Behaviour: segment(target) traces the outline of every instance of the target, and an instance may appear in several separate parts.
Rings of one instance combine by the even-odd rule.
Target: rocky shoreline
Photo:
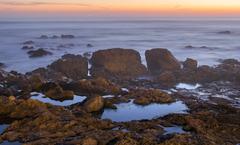
[[[92,57],[86,57],[79,55],[68,54],[44,68],[40,68],[24,74],[16,72],[7,72],[1,69],[0,74],[0,126],[7,124],[6,128],[0,132],[0,143],[5,141],[22,143],[27,145],[60,144],[73,145],[77,144],[86,145],[184,145],[190,144],[199,145],[236,145],[240,143],[240,85],[240,61],[233,59],[222,60],[219,65],[213,66],[199,66],[196,60],[189,58],[182,62],[178,61],[169,50],[160,48],[148,50],[145,52],[147,67],[142,64],[140,55],[136,50],[117,48],[100,51],[93,52]],[[61,102],[70,101],[80,96],[84,96],[86,99],[66,105],[59,106],[53,103],[55,101]],[[45,103],[38,99],[33,98],[33,92],[41,94],[50,101]],[[199,84],[197,87],[189,88],[178,86],[180,84],[185,84],[192,85]],[[178,107],[173,104],[180,101],[184,103],[183,111]],[[127,112],[129,108],[142,109],[140,113],[132,112]],[[131,120],[131,115],[136,117],[140,114],[139,119]],[[112,116],[108,116],[108,110],[110,115],[115,115],[115,121]],[[120,121],[129,118],[129,121]],[[165,104],[166,108],[161,110]],[[166,114],[159,113],[164,111]]]

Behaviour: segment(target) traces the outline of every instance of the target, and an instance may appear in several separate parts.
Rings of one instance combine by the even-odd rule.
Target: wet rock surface
[[[31,72],[30,72],[26,74],[30,76],[34,75],[37,75],[48,81],[59,81],[74,80],[76,81],[87,77],[88,73],[88,60],[80,55],[67,54],[63,56],[62,57],[62,58],[55,61],[51,64],[49,65],[45,68],[39,68]]]
[[[158,49],[147,50],[145,53],[145,55],[147,63],[148,68],[150,72],[154,74],[158,74],[164,71],[175,71],[179,69],[180,69],[180,64],[177,60],[172,54],[171,52],[166,49],[160,48],[156,48]]]
[[[214,67],[206,66],[198,66],[196,61],[192,59],[187,59],[183,64],[183,68],[179,67],[180,63],[171,55],[167,55],[167,60],[174,59],[174,67],[165,66],[160,69],[152,70],[158,74],[148,76],[144,79],[137,79],[134,77],[125,81],[121,77],[130,76],[138,76],[140,71],[135,71],[142,67],[139,55],[134,51],[124,50],[106,50],[99,57],[90,61],[99,61],[101,65],[95,65],[93,71],[97,68],[110,77],[104,77],[87,76],[87,68],[86,61],[81,56],[71,55],[67,55],[45,68],[40,68],[32,72],[25,74],[0,70],[0,125],[4,124],[8,126],[1,130],[0,139],[0,143],[11,142],[18,142],[29,145],[67,144],[100,145],[182,145],[190,144],[197,145],[235,145],[240,143],[240,106],[240,93],[239,78],[240,62],[234,59],[222,60],[220,64]],[[51,104],[51,102],[43,102],[31,99],[34,91],[45,95],[49,98],[59,101],[68,100],[72,100],[75,94],[84,94],[85,100],[63,106]],[[176,84],[186,82],[193,84],[197,84],[190,87]],[[177,111],[168,111],[169,106],[178,109],[183,106],[183,110]],[[126,55],[127,59],[119,64],[117,62],[124,58],[122,55]],[[168,132],[166,128],[174,129],[176,126],[176,130]],[[114,63],[118,68],[112,70],[111,68]],[[119,112],[129,116],[117,116]],[[121,72],[126,67],[130,67],[127,71]],[[136,114],[131,108],[138,109]],[[108,56],[107,60],[101,56]],[[169,65],[169,61],[164,62]],[[112,114],[112,116],[102,116]],[[131,118],[132,116],[141,118]],[[132,63],[136,63],[133,67]],[[155,109],[154,105],[158,105]]]
[[[74,55],[68,54],[66,55],[65,55],[60,59],[54,62],[50,65],[49,64],[48,68],[56,72],[61,73],[65,76],[74,80],[79,80],[79,79],[87,77],[88,71],[88,63],[86,59],[80,55]]]
[[[84,109],[88,112],[97,112],[101,110],[104,106],[104,99],[100,96],[95,96],[93,97],[92,97],[85,102],[84,105]]]
[[[101,50],[94,53],[93,54],[91,60],[92,66],[91,70],[91,74],[94,76],[98,76],[110,78],[126,78],[137,77],[146,74],[147,70],[143,64],[141,64],[141,60],[140,55],[137,51],[129,49],[124,49],[119,48],[115,49]]]

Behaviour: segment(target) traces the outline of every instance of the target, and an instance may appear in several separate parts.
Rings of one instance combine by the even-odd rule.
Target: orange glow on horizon
[[[98,14],[101,13],[124,14],[137,14],[142,15],[140,14],[149,15],[153,14],[158,15],[177,15],[181,14],[192,15],[218,15],[229,14],[240,15],[240,6],[236,5],[237,6],[231,6],[233,5],[226,6],[222,5],[222,6],[200,5],[196,5],[190,4],[186,6],[176,5],[175,6],[165,3],[167,4],[160,4],[162,5],[152,3],[146,4],[139,4],[135,5],[131,4],[127,5],[127,4],[116,5],[98,6],[90,5],[64,4],[58,3],[60,4],[39,4],[32,6],[34,5],[12,5],[0,4],[0,12],[5,12],[10,10],[12,12],[18,12],[35,14],[36,13],[43,13],[41,14],[50,13],[56,13],[73,14],[90,13],[94,13]]]

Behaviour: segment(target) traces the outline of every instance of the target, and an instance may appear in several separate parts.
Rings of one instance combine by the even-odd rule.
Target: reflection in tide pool
[[[21,145],[21,143],[17,142],[11,142],[5,141],[0,144],[1,145]]]
[[[195,85],[183,83],[179,83],[176,87],[178,89],[184,89],[191,90],[196,89],[202,86],[199,84],[195,84]]]
[[[1,145],[21,145],[21,143],[17,142],[11,142],[5,141],[1,143],[0,144]],[[0,125],[0,134],[2,134],[9,125],[5,124],[1,124],[3,125]]]
[[[188,110],[187,106],[181,101],[179,101],[169,104],[152,104],[145,106],[137,105],[133,103],[133,99],[131,102],[127,103],[123,103],[116,105],[118,109],[116,110],[109,109],[105,109],[103,113],[101,118],[104,119],[111,119],[112,121],[121,122],[136,120],[151,119],[158,117],[161,117],[167,115],[171,113],[187,113],[186,111]]]
[[[4,131],[9,125],[3,124],[1,125],[0,126],[0,133],[1,135]]]
[[[53,105],[60,106],[68,106],[74,104],[79,103],[86,99],[86,97],[84,96],[77,96],[75,95],[73,99],[74,100],[70,100],[60,101],[54,100],[47,97],[44,97],[46,96],[42,94],[38,94],[31,97],[31,99],[37,100],[42,102],[45,103],[49,103]]]
[[[164,135],[171,134],[179,134],[186,133],[182,128],[181,126],[174,126],[172,127],[163,127],[165,132]]]

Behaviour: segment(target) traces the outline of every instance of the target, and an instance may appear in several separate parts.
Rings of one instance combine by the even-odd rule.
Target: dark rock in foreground
[[[92,66],[91,70],[91,74],[95,77],[95,76],[99,76],[109,78],[128,78],[137,77],[143,75],[147,73],[147,71],[146,67],[142,64],[141,63],[141,59],[140,55],[137,51],[129,49],[127,49],[115,48],[117,49],[100,50],[94,53],[91,59]]]
[[[166,49],[160,48],[155,49],[147,50],[145,53],[147,64],[149,71],[153,74],[159,74],[165,71],[175,71],[180,69],[181,67],[181,66],[177,59],[173,56],[171,52]]]
[[[37,57],[42,57],[48,55],[52,55],[52,52],[50,52],[42,48],[37,49],[39,50],[34,50],[26,52],[30,55],[28,56],[32,58]]]
[[[78,80],[84,78],[86,78],[88,74],[88,63],[87,59],[81,56],[82,55],[76,55],[68,54],[63,56],[62,57],[62,58],[52,63],[52,64],[48,66],[48,69],[50,69],[56,72],[61,73],[65,76],[74,80]]]

